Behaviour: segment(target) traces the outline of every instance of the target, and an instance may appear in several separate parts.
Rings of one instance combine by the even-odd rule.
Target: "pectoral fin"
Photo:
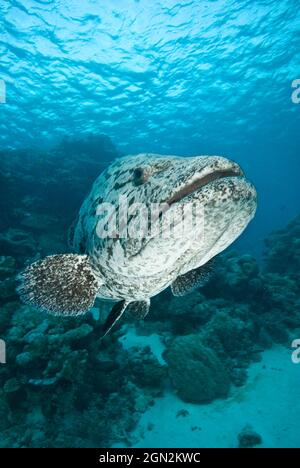
[[[100,283],[98,279],[95,275],[89,259],[86,255],[67,254],[49,256],[28,266],[17,278],[19,284],[17,289],[23,302],[30,305],[53,314],[60,315],[73,315],[84,314],[93,306]]]
[[[196,289],[204,285],[209,279],[211,275],[212,271],[213,261],[209,261],[209,262],[202,266],[198,268],[191,270],[183,275],[178,276],[171,286],[171,289],[174,296],[184,296],[184,295],[192,292]]]

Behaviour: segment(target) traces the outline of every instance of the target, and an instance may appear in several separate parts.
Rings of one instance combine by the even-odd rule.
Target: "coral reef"
[[[0,338],[6,341],[8,363],[0,366],[0,447],[35,447],[103,447],[118,443],[130,445],[132,430],[145,410],[170,386],[183,401],[202,403],[218,398],[225,398],[233,385],[242,386],[247,378],[247,369],[251,362],[258,360],[261,351],[276,342],[287,343],[291,329],[300,329],[300,282],[299,277],[300,255],[300,216],[290,222],[286,228],[271,234],[267,240],[264,262],[260,264],[255,258],[230,251],[217,259],[214,273],[204,287],[185,297],[173,297],[169,289],[151,300],[151,311],[144,322],[126,318],[140,336],[157,333],[166,348],[164,366],[147,346],[124,348],[119,338],[127,331],[122,320],[109,336],[101,340],[101,323],[105,318],[105,304],[99,304],[85,317],[60,319],[40,313],[21,304],[15,292],[15,274],[28,262],[47,254],[67,251],[67,231],[86,192],[96,175],[117,153],[108,138],[91,136],[79,141],[66,140],[52,151],[24,150],[1,152],[0,157]],[[261,437],[248,427],[239,434],[239,446],[253,446],[260,443]],[[183,409],[176,417],[187,416]]]
[[[100,322],[95,320],[93,312],[80,319],[57,320],[21,304],[15,292],[15,274],[25,261],[31,261],[43,255],[67,250],[66,233],[87,189],[104,166],[118,154],[106,136],[91,136],[83,140],[74,141],[66,140],[50,152],[40,152],[36,150],[10,151],[2,152],[0,160],[1,196],[0,245],[1,250],[0,265],[0,338],[5,340],[7,351],[7,365],[0,365],[0,447],[20,447],[107,446],[116,441],[130,444],[130,431],[153,399],[159,392],[156,387],[161,387],[165,370],[157,361],[149,349],[129,353],[123,349],[118,340],[117,332],[108,339],[100,340]]]
[[[30,234],[20,229],[10,228],[4,232],[0,234],[0,246],[1,252],[5,252],[6,255],[15,255],[19,256],[22,255],[26,255],[29,257],[33,256],[37,248],[36,243]]]
[[[40,251],[42,255],[61,251],[65,247],[67,230],[76,216],[84,196],[97,176],[118,154],[109,138],[104,135],[90,135],[84,138],[76,140],[65,139],[56,147],[51,150],[43,151],[33,148],[29,148],[21,150],[0,150],[0,208],[1,212],[0,227],[0,246],[2,255],[15,255],[20,262],[31,256],[33,252]]]
[[[232,383],[239,386],[244,384],[247,378],[247,368],[251,362],[259,360],[259,352],[275,343],[289,344],[289,332],[300,327],[300,284],[298,270],[300,252],[296,247],[299,239],[299,216],[284,229],[272,234],[266,241],[267,249],[265,255],[266,262],[260,265],[255,258],[248,255],[240,255],[232,250],[217,259],[214,273],[207,285],[190,295],[182,298],[174,298],[168,291],[162,293],[154,302],[154,309],[149,318],[153,323],[152,327],[157,329],[167,345],[176,336],[196,334],[201,338],[202,345],[214,351],[227,371]],[[286,256],[279,262],[277,255],[279,250],[283,252],[285,243],[287,244]]]
[[[129,369],[136,383],[144,387],[148,387],[153,388],[159,390],[163,390],[167,374],[167,369],[165,365],[160,364],[156,357],[152,353],[149,346],[145,346],[147,347],[141,348],[135,347],[131,349],[129,365]]]
[[[296,280],[299,287],[299,281],[297,281],[299,277],[300,261],[300,215],[294,219],[283,229],[271,233],[265,242],[267,248],[265,254],[265,262],[267,271],[274,273],[283,274],[289,276],[289,278]]]
[[[216,398],[227,397],[230,385],[228,375],[221,362],[212,349],[204,347],[201,343],[201,337],[197,335],[187,335],[182,337],[178,337],[172,342],[164,353],[164,357],[168,364],[170,378],[179,397],[188,402],[195,403],[202,403],[211,401]]]
[[[236,385],[242,385],[247,377],[247,368],[251,362],[257,360],[259,351],[273,341],[271,335],[268,331],[267,317],[263,318],[260,314],[260,311],[255,309],[255,301],[250,300],[246,293],[240,300],[236,300],[230,273],[228,277],[228,284],[223,278],[226,264],[229,272],[233,262],[235,265],[239,257],[231,254],[223,257],[216,269],[215,276],[202,292],[198,291],[191,295],[183,298],[174,298],[167,292],[162,294],[162,307],[154,300],[153,311],[149,317],[149,321],[153,321],[152,329],[158,330],[167,346],[174,336],[197,334],[201,339],[201,343],[214,351],[226,369],[232,382]],[[279,326],[275,322],[269,331],[274,335]],[[219,276],[223,279],[219,282]]]
[[[0,256],[0,304],[9,300],[16,296],[15,286],[16,262],[14,258],[9,256]],[[0,323],[1,321],[1,314],[0,316]]]
[[[2,384],[0,391],[0,433],[2,434],[0,446],[58,447],[63,446],[105,446],[117,440],[130,443],[129,433],[158,392],[156,388],[163,380],[163,370],[149,350],[131,355],[122,348],[116,337],[100,341],[99,323],[90,314],[82,319],[66,319],[58,321],[53,317],[38,314],[27,307],[15,302],[7,302],[1,309],[0,336],[5,340],[7,348],[7,365],[0,366],[0,379]]]

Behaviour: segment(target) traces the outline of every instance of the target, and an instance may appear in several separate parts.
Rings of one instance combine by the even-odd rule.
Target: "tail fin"
[[[55,315],[76,315],[83,314],[91,308],[95,300],[100,284],[94,273],[90,264],[88,256],[84,255],[68,254],[58,255],[49,256],[28,266],[17,278],[19,282],[17,290],[23,302],[39,309],[44,310]]]

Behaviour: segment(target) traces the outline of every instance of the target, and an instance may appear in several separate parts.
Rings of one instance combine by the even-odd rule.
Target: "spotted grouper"
[[[84,201],[70,233],[70,253],[49,256],[30,265],[19,276],[19,294],[24,302],[55,315],[77,315],[86,313],[93,305],[96,297],[113,301],[112,308],[103,327],[103,337],[126,310],[136,318],[144,318],[150,309],[150,298],[170,286],[174,295],[183,295],[202,285],[207,277],[212,259],[231,244],[244,230],[255,214],[257,203],[256,189],[245,177],[239,165],[229,159],[218,156],[179,157],[152,154],[141,154],[117,159],[97,178],[90,193]]]

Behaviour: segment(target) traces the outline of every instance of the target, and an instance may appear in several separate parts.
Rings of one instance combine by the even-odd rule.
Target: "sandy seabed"
[[[157,399],[154,405],[144,413],[133,435],[135,440],[134,447],[153,448],[165,447],[169,448],[184,447],[238,447],[238,434],[247,425],[251,425],[256,432],[261,435],[263,441],[260,447],[300,447],[299,431],[300,411],[299,387],[300,381],[300,364],[294,364],[291,359],[292,350],[281,346],[276,346],[262,353],[262,361],[252,364],[248,371],[249,376],[246,385],[232,390],[230,397],[225,400],[218,400],[206,405],[198,405],[185,403],[167,389],[163,397]],[[161,355],[162,349],[157,336],[148,337],[149,345],[157,350],[157,355]],[[126,348],[131,344],[138,345],[139,340],[132,335],[127,336]]]

